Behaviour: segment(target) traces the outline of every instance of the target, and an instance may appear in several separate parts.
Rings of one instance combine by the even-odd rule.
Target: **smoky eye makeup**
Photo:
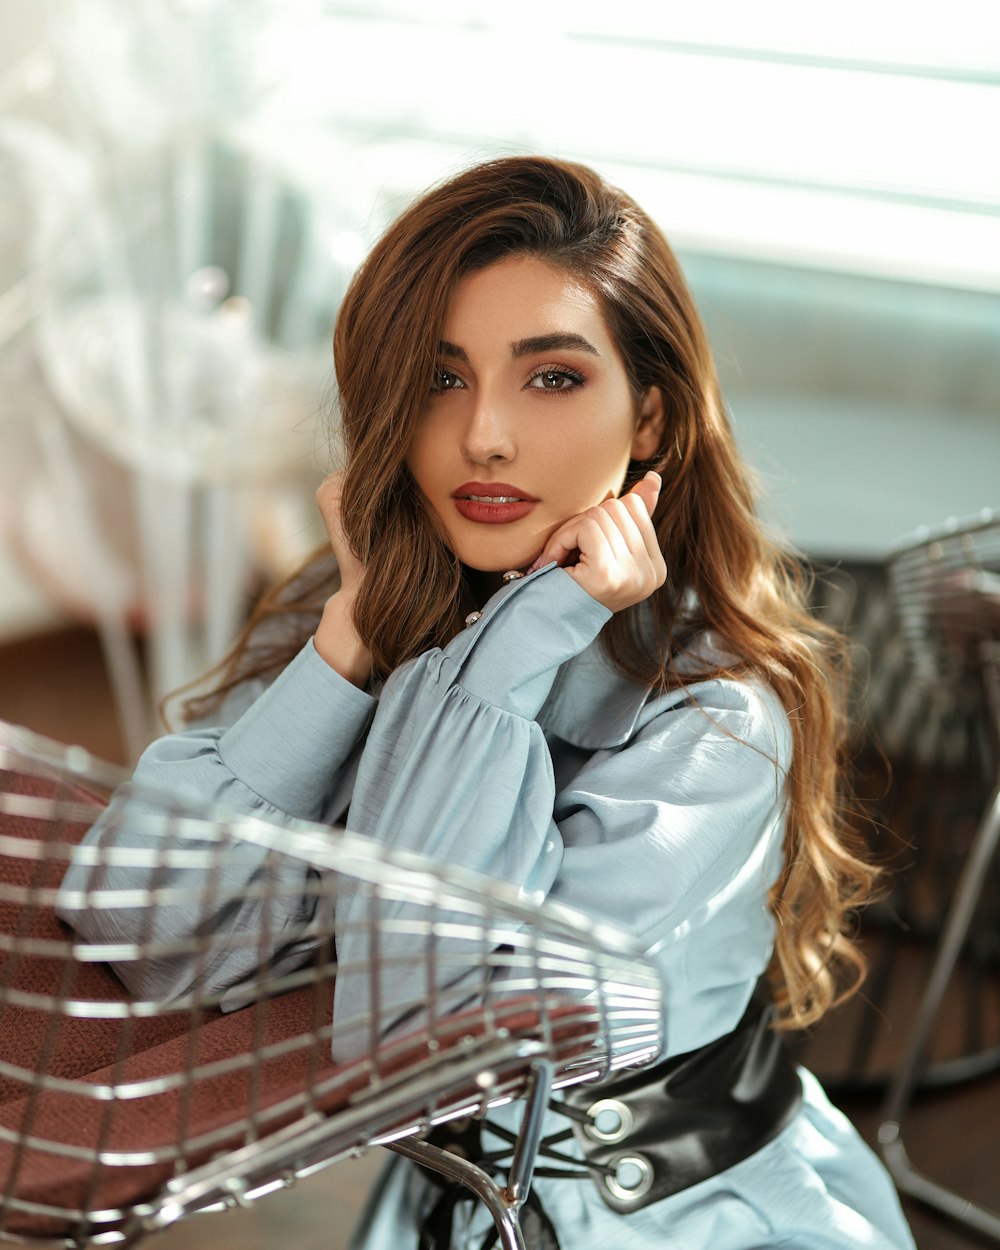
[[[526,385],[530,389],[551,394],[564,394],[577,390],[586,385],[587,378],[579,371],[564,365],[544,365],[536,368],[529,374]]]

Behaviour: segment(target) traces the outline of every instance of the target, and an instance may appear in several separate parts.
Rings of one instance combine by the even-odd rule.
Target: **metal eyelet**
[[[502,575],[502,581],[505,583],[509,583],[520,579],[524,577],[524,575],[521,571],[515,570],[509,570]]]
[[[626,1104],[615,1099],[608,1098],[597,1101],[588,1108],[587,1113],[592,1121],[584,1125],[584,1133],[593,1140],[611,1144],[622,1141],[630,1134],[634,1124],[634,1117],[632,1111]],[[604,1127],[599,1121],[602,1116],[604,1120]]]
[[[654,1178],[653,1168],[649,1160],[641,1155],[622,1155],[612,1163],[616,1170],[614,1176],[604,1177],[603,1182],[609,1193],[621,1203],[637,1204],[651,1189]],[[625,1180],[621,1179],[625,1171]]]
[[[468,614],[465,618],[465,626],[469,627],[473,625],[481,618],[482,614],[480,611],[475,611]]]

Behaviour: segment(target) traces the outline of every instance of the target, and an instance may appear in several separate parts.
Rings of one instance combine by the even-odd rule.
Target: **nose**
[[[502,404],[495,398],[483,394],[478,397],[462,435],[462,453],[466,460],[472,464],[483,465],[498,461],[505,462],[512,460],[517,452],[512,426],[504,414]]]

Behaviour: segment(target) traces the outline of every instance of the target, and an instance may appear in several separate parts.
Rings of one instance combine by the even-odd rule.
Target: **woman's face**
[[[530,565],[560,523],[620,492],[629,460],[649,458],[658,446],[663,416],[660,392],[652,387],[637,409],[622,360],[594,295],[567,271],[530,256],[501,261],[461,279],[450,301],[426,410],[409,449],[407,462],[416,482],[437,517],[449,545],[467,567],[494,573]]]

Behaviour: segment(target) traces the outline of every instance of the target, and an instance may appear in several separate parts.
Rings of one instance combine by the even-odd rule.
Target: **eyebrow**
[[[577,350],[600,356],[598,350],[583,336],[575,333],[557,332],[550,334],[525,338],[511,343],[511,354],[513,359],[553,350]],[[443,339],[439,345],[440,356],[458,360],[468,365],[469,359],[464,348]]]
[[[513,358],[554,350],[579,350],[598,356],[599,352],[585,337],[575,333],[554,333],[546,335],[531,337],[511,343],[511,353]]]
[[[438,351],[440,356],[455,359],[467,364],[470,362],[467,354],[463,348],[446,340],[442,340],[439,344]]]

